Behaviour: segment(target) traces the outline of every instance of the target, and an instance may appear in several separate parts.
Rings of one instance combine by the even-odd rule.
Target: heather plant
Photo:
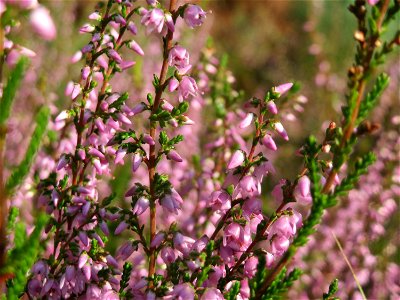
[[[64,94],[71,104],[59,113],[52,106],[53,117],[49,121],[50,109],[43,106],[37,114],[35,129],[22,162],[10,171],[6,169],[4,150],[6,146],[7,122],[13,102],[28,64],[25,56],[33,57],[33,53],[5,38],[20,16],[29,12],[32,28],[45,40],[54,39],[56,32],[49,12],[35,1],[1,1],[3,46],[2,51],[2,67],[10,67],[0,103],[0,183],[1,233],[0,287],[4,298],[55,299],[71,298],[100,299],[275,299],[302,295],[303,281],[298,280],[325,267],[307,259],[317,245],[308,242],[319,228],[323,232],[359,217],[365,206],[357,193],[367,193],[372,199],[377,191],[368,186],[384,171],[382,165],[396,156],[395,140],[393,131],[383,135],[377,146],[377,157],[372,150],[359,151],[360,141],[374,133],[379,126],[368,118],[389,83],[389,75],[376,72],[399,43],[399,33],[388,37],[384,34],[400,8],[398,1],[356,1],[348,7],[358,22],[354,37],[357,44],[354,64],[348,69],[346,100],[340,116],[329,122],[322,140],[310,134],[293,158],[303,160],[303,167],[293,179],[282,178],[272,190],[265,184],[275,173],[272,155],[280,150],[278,140],[289,142],[290,133],[284,128],[307,100],[300,92],[299,84],[290,82],[278,84],[264,91],[263,97],[247,97],[235,87],[235,78],[229,70],[228,55],[217,55],[210,40],[193,60],[181,32],[201,27],[211,13],[195,4],[178,2],[110,0],[99,3],[78,32],[88,37],[85,44],[72,58],[73,63],[81,63],[81,72],[68,83]],[[369,218],[377,223],[372,229],[376,239],[382,232],[382,214],[389,217],[397,207],[392,195],[398,194],[398,188],[382,181],[378,186],[389,190],[380,199],[382,208],[370,207]],[[309,292],[309,296],[335,300],[337,295],[351,297],[349,278],[341,278],[339,270],[333,278],[324,278],[324,286],[319,296]],[[143,70],[141,91],[119,82],[140,61],[153,66]],[[349,201],[352,210],[345,207],[339,218],[329,219],[328,211],[341,201]],[[151,48],[158,48],[159,57],[147,54],[147,49],[141,45],[141,33],[152,39]],[[30,222],[25,217],[27,199],[37,207]],[[262,207],[265,195],[274,197],[276,207]],[[393,279],[389,284],[394,298],[399,292]],[[343,256],[348,260],[341,244],[340,237],[335,239]],[[381,295],[374,282],[371,295]],[[390,265],[392,275],[399,273],[396,265]],[[375,267],[371,258],[366,270]],[[369,251],[364,247],[359,249],[365,256]],[[16,2],[20,10],[9,9]],[[359,231],[353,228],[352,234],[357,238]],[[151,86],[146,80],[150,73],[152,77]],[[377,158],[379,164],[370,168]],[[382,143],[387,151],[381,153]],[[361,286],[360,295],[366,297]]]

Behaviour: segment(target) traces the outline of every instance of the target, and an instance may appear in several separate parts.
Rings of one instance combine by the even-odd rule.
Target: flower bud
[[[177,162],[182,162],[183,160],[181,156],[174,150],[170,150],[168,154],[167,155],[168,158]]]
[[[245,158],[243,151],[239,150],[236,150],[232,156],[228,164],[227,169],[233,169],[239,166],[244,162]]]

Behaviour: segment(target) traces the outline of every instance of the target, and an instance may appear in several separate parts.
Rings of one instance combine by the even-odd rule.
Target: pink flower
[[[380,0],[367,0],[368,4],[372,6],[376,5],[379,1]]]
[[[181,233],[177,232],[174,237],[173,241],[174,243],[174,247],[184,255],[188,255],[188,254],[191,249],[193,244],[194,244],[195,240],[187,236],[182,235]]]
[[[80,268],[80,269],[85,265],[89,258],[87,254],[85,252],[81,254],[79,258],[78,264],[78,268]]]
[[[223,246],[228,247],[235,251],[240,251],[245,249],[251,240],[250,231],[246,230],[240,225],[234,222],[231,223],[225,227],[224,231],[223,242]]]
[[[276,151],[277,149],[276,143],[274,141],[272,137],[268,134],[266,134],[261,140],[261,144],[265,146],[269,149],[273,151]]]
[[[161,251],[161,257],[166,264],[169,264],[175,261],[176,260],[176,256],[175,252],[172,248],[168,247],[163,247]]]
[[[233,154],[228,164],[227,169],[233,169],[239,166],[243,163],[245,159],[245,155],[244,155],[243,151],[239,150],[236,150]]]
[[[141,20],[141,23],[147,27],[148,34],[154,31],[155,31],[159,33],[163,30],[165,18],[164,13],[161,9],[157,8],[155,8],[146,12],[143,16]]]
[[[145,197],[140,197],[136,202],[134,207],[133,210],[133,214],[134,214],[138,216],[145,212],[149,206],[150,204],[149,199]]]
[[[216,288],[207,288],[200,299],[201,300],[223,300],[225,299],[222,293]]]
[[[244,273],[247,277],[252,278],[256,274],[258,262],[258,258],[253,256],[249,258],[248,258],[245,263],[244,266]]]
[[[162,241],[163,242],[165,238],[165,233],[161,232],[160,232],[156,234],[150,245],[152,248],[156,248],[161,245]]]
[[[129,49],[131,49],[141,56],[145,55],[144,54],[144,52],[137,42],[133,40],[132,40],[127,44]]]
[[[135,153],[132,158],[132,172],[136,172],[136,171],[139,167],[142,161],[142,156],[140,154],[136,153]]]
[[[168,84],[168,88],[169,92],[172,92],[176,90],[179,86],[179,81],[175,78],[173,78],[169,80]]]
[[[250,197],[257,196],[261,194],[261,183],[255,176],[251,175],[246,175],[240,182],[239,190],[243,198],[244,197]]]
[[[151,145],[151,146],[155,145],[155,141],[154,140],[149,134],[145,134],[143,137],[143,141],[147,144]]]
[[[165,22],[169,31],[172,32],[176,31],[175,30],[175,24],[171,14],[170,13],[166,13],[165,16]]]
[[[298,182],[294,190],[294,195],[297,201],[303,205],[307,205],[312,203],[312,198],[310,188],[310,181],[308,177],[306,176],[302,176],[298,181]]]
[[[53,40],[56,36],[56,28],[54,23],[47,8],[46,8],[42,6],[39,6],[33,10],[30,15],[30,22],[32,27],[34,31],[40,35],[43,39],[48,40]]]
[[[82,73],[82,79],[85,80],[89,77],[90,73],[90,68],[89,66],[85,66],[82,70],[81,75]]]
[[[178,162],[182,162],[183,160],[181,156],[174,150],[170,150],[168,154],[167,155],[168,158],[174,161]]]
[[[136,25],[132,22],[130,21],[128,24],[127,28],[132,34],[136,35],[137,33],[137,29]]]
[[[280,256],[285,252],[286,252],[290,245],[290,243],[289,239],[284,236],[276,236],[272,239],[271,246],[271,251],[273,255],[276,255]]]
[[[79,31],[81,32],[79,33],[90,33],[94,32],[95,28],[94,26],[89,24],[86,24],[82,26]]]
[[[193,28],[202,25],[206,17],[206,13],[199,6],[195,5],[189,4],[185,10],[184,13],[184,19],[187,25],[191,28]]]
[[[274,88],[274,91],[280,94],[283,94],[287,92],[292,88],[293,84],[294,83],[287,83],[280,85]]]
[[[96,12],[91,13],[88,17],[88,19],[98,21],[100,21],[102,18],[99,12],[96,11]]]
[[[129,227],[129,225],[124,221],[122,221],[117,227],[115,230],[114,234],[117,235],[118,235],[123,232],[123,231]]]
[[[136,115],[142,112],[146,109],[146,105],[144,103],[140,103],[134,107],[131,111],[132,116],[133,115]]]
[[[121,25],[124,26],[126,25],[126,21],[122,16],[118,14],[118,16],[117,14],[114,18],[114,20],[116,23]]]
[[[116,257],[121,259],[123,260],[127,260],[132,254],[135,250],[136,249],[132,246],[132,242],[129,241],[125,243],[117,250],[117,255]]]
[[[208,201],[208,205],[211,206],[213,210],[218,211],[226,212],[227,210],[231,208],[231,206],[230,195],[226,192],[222,190],[218,191],[214,191],[211,195]]]
[[[188,99],[190,95],[191,96],[196,96],[198,92],[198,87],[195,81],[192,77],[186,76],[184,76],[181,80],[178,88],[179,94],[179,98],[181,102],[184,99]]]
[[[283,126],[280,122],[276,122],[275,124],[274,122],[274,128],[283,139],[287,141],[289,140],[288,134],[287,133]]]
[[[275,102],[271,101],[268,101],[267,104],[267,108],[269,112],[275,115],[278,113],[278,110],[276,105]]]
[[[186,283],[181,284],[175,285],[172,291],[169,295],[173,297],[173,299],[178,300],[194,300],[194,296],[195,292],[193,288],[190,284]]]
[[[239,127],[240,128],[242,129],[246,128],[252,123],[254,115],[253,113],[248,113],[244,119],[240,122]]]
[[[122,62],[122,58],[121,57],[118,53],[118,52],[113,49],[109,49],[108,52],[109,57],[114,60],[118,64]]]
[[[181,197],[176,191],[175,189],[171,189],[170,194],[166,194],[161,200],[161,206],[165,209],[172,213],[175,213],[177,216],[180,209],[181,209],[181,205],[183,202],[182,198]]]
[[[178,45],[177,45],[170,50],[168,60],[169,65],[172,66],[176,67],[182,74],[186,73],[188,67],[190,67],[189,62],[189,55],[188,51],[184,48]]]

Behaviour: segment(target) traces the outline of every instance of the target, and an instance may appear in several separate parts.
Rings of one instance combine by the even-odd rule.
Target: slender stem
[[[155,182],[154,180],[156,172],[156,149],[155,145],[150,145],[148,164],[148,169],[150,189],[150,245],[154,238],[156,233],[156,205],[155,186]],[[155,113],[159,107],[162,95],[165,85],[168,68],[168,53],[172,46],[173,32],[168,30],[164,46],[163,60],[159,78],[159,85],[156,90],[154,103],[151,112],[151,116]],[[148,277],[152,277],[155,273],[156,253],[155,249],[151,246],[150,251],[149,260]],[[150,135],[155,141],[156,129],[156,121],[150,121]],[[169,10],[171,13],[175,11],[177,0],[171,0],[170,3]],[[149,279],[149,288],[153,288],[153,282]]]

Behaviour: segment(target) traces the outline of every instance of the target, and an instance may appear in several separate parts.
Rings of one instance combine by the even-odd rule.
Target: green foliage
[[[48,216],[45,214],[39,214],[36,219],[35,224],[35,228],[31,234],[27,236],[25,224],[21,222],[17,222],[15,225],[14,234],[14,247],[8,252],[6,265],[0,272],[1,273],[10,273],[15,276],[7,281],[7,299],[19,299],[24,292],[28,276],[27,275],[29,271],[37,259],[38,256],[43,249],[40,238],[42,231],[48,220]],[[13,214],[15,216],[15,209]]]
[[[266,259],[264,255],[259,255],[258,260],[257,271],[254,277],[249,281],[250,295],[250,299],[254,299],[259,288],[262,284],[266,278],[267,274],[266,268],[265,267],[266,263]]]
[[[125,288],[128,287],[131,273],[133,267],[132,264],[133,263],[127,262],[126,261],[123,267],[123,272],[121,277],[119,294],[123,297],[124,296],[126,296],[126,292],[124,292]]]
[[[28,173],[36,155],[39,150],[40,143],[46,131],[47,126],[50,113],[49,109],[46,107],[42,107],[38,113],[36,117],[36,127],[33,133],[24,158],[20,164],[13,170],[6,184],[6,190],[8,194],[12,194],[15,188],[20,185]]]
[[[232,286],[229,290],[225,295],[224,298],[228,300],[233,300],[237,299],[237,295],[239,294],[240,290],[240,286],[241,286],[239,281],[235,281]]]
[[[361,102],[358,115],[357,122],[358,123],[359,123],[365,119],[371,111],[377,104],[379,100],[380,97],[389,84],[390,79],[388,75],[384,73],[383,73],[378,76],[378,77],[371,91],[366,95],[365,99]]]
[[[329,289],[328,293],[324,293],[323,296],[323,300],[339,300],[339,298],[334,296],[335,294],[338,290],[338,279],[336,279],[332,281],[329,287]]]
[[[279,274],[262,295],[260,299],[263,300],[267,300],[282,299],[282,294],[286,293],[296,280],[298,280],[301,275],[302,275],[302,271],[296,268],[291,272],[287,275],[286,276],[287,271],[284,267]],[[250,298],[253,299],[257,299],[255,298]]]
[[[14,101],[16,93],[20,85],[24,75],[26,69],[28,64],[28,58],[22,57],[18,62],[13,70],[12,70],[5,87],[4,86],[3,94],[2,98],[0,102],[0,127],[3,127],[9,117],[13,101]]]
[[[347,175],[347,177],[342,180],[340,184],[336,187],[334,192],[330,198],[332,202],[330,204],[336,203],[335,198],[345,195],[351,190],[353,189],[362,175],[367,173],[368,167],[374,163],[376,159],[374,153],[370,152],[364,156],[365,157],[360,158],[356,161],[355,166],[353,171]]]
[[[159,141],[161,146],[164,152],[165,151],[167,152],[175,147],[173,146],[177,144],[182,141],[183,141],[184,138],[182,134],[181,136],[180,134],[170,139],[166,133],[167,132],[161,131],[159,137]]]

